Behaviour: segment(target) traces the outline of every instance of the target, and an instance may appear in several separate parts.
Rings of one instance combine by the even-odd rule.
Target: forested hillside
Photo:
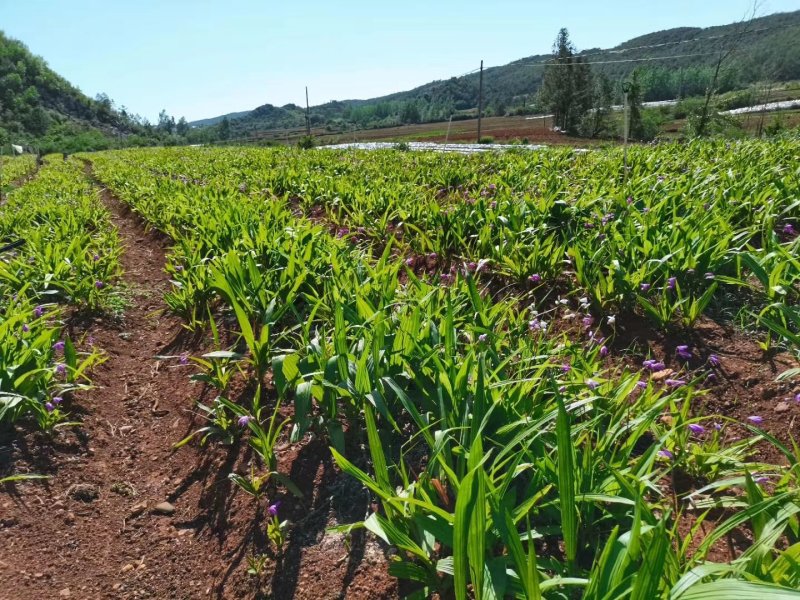
[[[35,146],[43,151],[62,151],[97,150],[123,145],[143,145],[175,141],[173,135],[181,126],[164,113],[158,124],[151,124],[144,118],[129,113],[124,106],[118,106],[103,93],[91,98],[48,67],[44,59],[35,55],[20,41],[10,38],[0,31],[0,147],[10,143]],[[183,120],[184,132],[188,132],[188,124]]]

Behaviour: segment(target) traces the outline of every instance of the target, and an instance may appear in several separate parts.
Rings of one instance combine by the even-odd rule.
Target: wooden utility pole
[[[480,64],[479,87],[478,117],[477,134],[477,140],[480,144],[481,134],[482,103],[483,77],[483,61],[482,59]]]
[[[311,137],[310,119],[309,112],[308,89],[306,85],[305,89],[306,99],[306,128],[307,136]]]
[[[632,88],[631,83],[625,80],[622,87],[623,91],[623,142],[624,146],[623,151],[623,182],[627,181],[628,168],[627,165],[627,151],[629,131],[629,110],[628,95]]]

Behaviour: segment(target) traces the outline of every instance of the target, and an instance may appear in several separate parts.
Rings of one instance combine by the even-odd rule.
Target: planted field
[[[42,544],[53,542],[60,566],[23,579],[20,598],[34,598],[43,589],[123,597],[426,598],[800,598],[800,452],[795,444],[800,414],[800,200],[799,141],[702,143],[631,149],[624,178],[621,150],[576,153],[568,149],[469,156],[424,153],[184,148],[87,154],[85,173],[75,161],[48,164],[33,181],[13,192],[0,219],[0,232],[32,240],[0,263],[4,334],[0,388],[5,404],[0,419],[9,428],[1,475],[39,474],[51,479],[13,483],[1,542],[15,550],[2,560],[15,572],[41,561]],[[44,518],[27,513],[34,498],[62,512]],[[109,554],[88,546],[98,533],[108,539]],[[64,571],[78,559],[85,568],[78,576]]]
[[[36,169],[36,157],[31,154],[25,154],[20,156],[8,157],[0,156],[0,189],[4,189],[18,182],[33,173]]]

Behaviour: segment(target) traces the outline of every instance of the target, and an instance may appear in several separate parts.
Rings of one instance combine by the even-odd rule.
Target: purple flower
[[[93,257],[93,261],[95,261],[95,262],[100,260],[100,256],[98,254],[94,254]]]
[[[582,319],[582,323],[584,327],[588,328],[592,326],[594,322],[594,320],[592,316],[588,315]]]
[[[101,281],[99,280],[94,283],[96,289],[101,289],[106,285]]]
[[[277,516],[279,507],[280,507],[281,502],[280,501],[276,501],[276,502],[269,506],[267,510],[268,514],[273,517]]]
[[[765,476],[761,476],[754,479],[754,482],[758,484],[763,484],[768,482],[769,478]]]
[[[676,277],[669,277],[667,281],[667,286],[666,286],[668,290],[675,290],[677,281]]]
[[[635,386],[641,389],[645,389],[647,386],[648,385],[646,381],[644,380],[638,380]]]
[[[46,402],[45,405],[45,407],[48,413],[50,413],[54,411],[55,410],[55,406],[50,402]]]
[[[409,267],[413,267],[415,263],[415,259],[412,257],[406,259],[405,264]]]
[[[705,428],[701,425],[694,423],[688,425],[688,428],[692,433],[697,434],[701,434],[705,432]]]
[[[241,428],[247,427],[252,417],[248,416],[249,415],[244,415],[239,418],[237,422],[238,422],[239,427],[243,427]]]
[[[66,365],[62,363],[60,363],[55,366],[55,373],[62,376],[66,374],[67,368],[66,370]]]
[[[179,363],[182,365],[187,365],[189,362],[189,358],[188,353],[184,352],[179,357]]]
[[[572,367],[571,366],[569,363],[565,363],[561,365],[561,370],[563,373],[567,373],[570,372]],[[799,397],[800,395],[800,394],[798,395]]]
[[[719,357],[715,354],[711,354],[708,358],[708,363],[713,367],[719,367],[720,365],[720,361]]]
[[[666,449],[663,449],[658,452],[659,457],[665,458],[669,460],[673,459],[674,457],[673,453]]]
[[[23,333],[28,333],[30,330],[29,326],[27,324],[23,324],[22,329]]]
[[[541,282],[542,277],[538,274],[531,274],[528,279],[533,283],[537,283]]]
[[[546,331],[547,327],[547,323],[538,319],[534,319],[529,322],[529,330],[533,332],[540,331]]]
[[[649,359],[642,362],[643,366],[652,371],[660,371],[665,369],[665,365],[663,362],[652,359]]]
[[[565,393],[567,390],[567,386],[563,385],[560,385],[558,389],[559,393]]]
[[[428,258],[432,260],[436,260],[438,258],[438,254],[435,252],[431,252],[428,256]]]
[[[723,427],[721,423],[715,422],[713,425],[714,429],[717,431],[721,431]]]
[[[40,305],[36,306],[34,310],[34,314],[36,318],[41,318],[44,313],[44,307]]]
[[[175,267],[175,271],[179,273],[183,271],[184,269],[185,268],[181,265],[176,265]]]
[[[788,223],[784,225],[783,230],[782,230],[784,234],[789,235],[795,235],[796,231],[791,223]]]
[[[605,357],[609,354],[609,350],[608,349],[604,344],[603,346],[601,346],[599,353],[601,357]]]
[[[682,386],[686,384],[686,381],[682,379],[674,379],[670,378],[665,380],[665,384],[669,387],[678,387]]]
[[[484,343],[487,342],[488,338],[488,335],[484,333],[485,334],[481,334],[478,336],[478,340],[480,343]]]
[[[676,354],[680,359],[688,361],[692,358],[692,354],[690,350],[688,345],[680,345],[676,347]]]
[[[442,273],[440,276],[441,282],[444,284],[448,284],[452,283],[453,279],[452,275],[448,273]]]
[[[63,402],[63,398],[60,396],[56,396],[52,398],[51,402],[55,405],[59,405]]]
[[[794,398],[796,402],[800,403],[800,393],[797,393]]]
[[[596,381],[592,379],[588,379],[585,383],[588,388],[593,391],[599,387],[599,383]]]
[[[467,266],[468,271],[472,272],[476,271],[478,266],[476,262],[469,262]]]
[[[755,424],[761,424],[763,421],[763,417],[757,415],[747,416],[747,420]]]
[[[640,285],[640,289],[642,292],[646,292],[650,290],[651,286],[651,284],[649,283],[643,283]]]
[[[628,196],[626,201],[629,205],[633,203],[634,200],[633,199],[631,196]]]
[[[52,347],[53,351],[56,352],[63,352],[65,347],[65,342],[63,341],[59,341],[55,343],[54,343]]]

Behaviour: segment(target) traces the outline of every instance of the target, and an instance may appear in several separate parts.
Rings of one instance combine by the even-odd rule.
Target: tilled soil
[[[49,475],[48,481],[7,484],[0,491],[0,600],[36,600],[50,598],[177,598],[398,598],[398,583],[387,574],[387,550],[361,529],[346,536],[327,529],[363,519],[371,508],[370,498],[360,485],[336,469],[324,442],[309,437],[300,444],[278,444],[279,469],[303,491],[302,500],[274,488],[268,501],[281,501],[280,516],[290,522],[286,545],[278,556],[265,536],[264,500],[259,505],[227,480],[230,472],[248,473],[251,456],[245,445],[190,444],[176,451],[172,445],[203,425],[194,408],[198,400],[210,401],[211,392],[188,381],[193,369],[177,358],[184,352],[195,355],[213,347],[206,337],[189,335],[177,317],[170,316],[162,299],[170,284],[163,267],[169,240],[145,227],[129,209],[103,188],[102,195],[124,244],[122,283],[131,300],[122,318],[73,315],[66,324],[73,340],[102,349],[109,359],[93,372],[95,388],[67,401],[72,417],[82,422],[81,427],[61,430],[52,440],[34,432],[18,431],[14,437],[0,438],[0,476],[25,472]],[[705,318],[686,335],[657,333],[647,322],[619,321],[607,367],[622,363],[638,369],[643,356],[657,357],[673,370],[706,370],[711,353],[721,361],[693,408],[696,415],[717,413],[741,420],[756,414],[764,419],[760,426],[786,444],[800,435],[800,404],[793,399],[800,389],[791,383],[774,381],[777,374],[798,364],[787,354],[764,355],[753,337]],[[715,550],[717,560],[733,560],[748,543],[747,535]],[[780,463],[786,460],[770,444],[761,444],[758,457]],[[675,360],[675,347],[689,343],[694,356],[688,364]],[[248,574],[249,559],[262,554],[266,557],[258,575]],[[747,434],[740,425],[730,426],[726,440]]]
[[[316,440],[280,449],[279,468],[305,491],[304,499],[284,498],[281,512],[291,522],[283,555],[277,556],[265,537],[263,509],[226,479],[230,471],[248,472],[249,455],[243,446],[188,445],[176,451],[172,445],[202,425],[193,408],[206,391],[188,380],[193,369],[176,358],[183,352],[200,353],[208,340],[188,335],[178,318],[169,315],[162,298],[170,283],[164,271],[166,239],[156,232],[147,232],[137,216],[103,188],[102,199],[111,212],[124,247],[122,262],[130,303],[121,319],[75,315],[67,323],[72,338],[86,348],[90,343],[103,350],[108,359],[93,372],[94,389],[66,401],[72,418],[81,421],[81,427],[62,430],[51,439],[24,430],[0,441],[0,475],[26,472],[51,476],[44,482],[17,482],[0,490],[0,600],[127,598],[396,598],[396,581],[387,574],[385,549],[362,533],[349,536],[327,532],[328,527],[363,519],[370,499],[333,466],[328,448]],[[264,553],[267,557],[258,575],[247,574],[248,558]]]

